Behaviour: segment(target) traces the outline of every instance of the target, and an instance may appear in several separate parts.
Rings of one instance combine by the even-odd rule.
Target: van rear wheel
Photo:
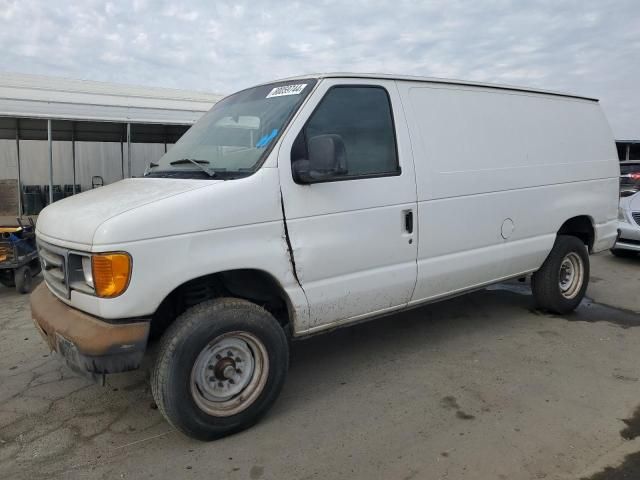
[[[275,401],[284,383],[288,368],[288,342],[284,331],[272,315],[262,308],[245,300],[230,298],[222,298],[205,302],[189,309],[176,320],[163,335],[151,380],[152,393],[160,411],[172,425],[191,437],[202,440],[213,440],[245,429],[256,423]]]
[[[537,307],[557,314],[565,314],[574,310],[581,302],[585,294],[588,284],[590,271],[588,254],[584,243],[576,237],[567,235],[558,235],[549,255],[539,270],[532,275],[532,290]]]

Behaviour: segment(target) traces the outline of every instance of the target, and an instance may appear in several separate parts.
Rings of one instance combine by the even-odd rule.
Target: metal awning
[[[0,73],[0,116],[9,117],[119,122],[124,123],[187,124],[193,123],[223,97],[222,95],[162,88],[132,86],[109,83],[21,74]]]

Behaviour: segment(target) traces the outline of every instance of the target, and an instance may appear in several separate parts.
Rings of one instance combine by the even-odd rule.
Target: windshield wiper
[[[185,158],[170,162],[169,165],[173,165],[191,163],[196,166],[203,171],[210,177],[214,177],[216,174],[216,172],[203,165],[204,164],[209,165],[209,162],[204,160],[200,160],[189,158]]]

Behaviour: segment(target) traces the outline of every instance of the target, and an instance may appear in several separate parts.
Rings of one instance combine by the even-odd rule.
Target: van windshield
[[[225,98],[214,105],[212,109],[193,125],[165,155],[155,164],[151,164],[146,176],[205,176],[217,178],[231,175],[235,177],[249,175],[258,169],[297,109],[312,89],[316,81],[312,79],[305,79],[268,84],[244,90]]]

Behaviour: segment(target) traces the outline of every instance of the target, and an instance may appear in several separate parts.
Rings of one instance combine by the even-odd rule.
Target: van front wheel
[[[275,401],[284,383],[288,368],[288,342],[282,327],[266,310],[248,301],[230,298],[222,298],[205,302],[189,309],[176,320],[163,335],[151,381],[153,395],[160,411],[171,424],[189,436],[202,440],[216,439],[250,427],[264,414]]]
[[[588,284],[590,271],[588,254],[584,243],[576,237],[567,235],[558,235],[549,255],[539,270],[532,275],[532,290],[537,307],[557,314],[565,314],[574,310],[584,297]]]

